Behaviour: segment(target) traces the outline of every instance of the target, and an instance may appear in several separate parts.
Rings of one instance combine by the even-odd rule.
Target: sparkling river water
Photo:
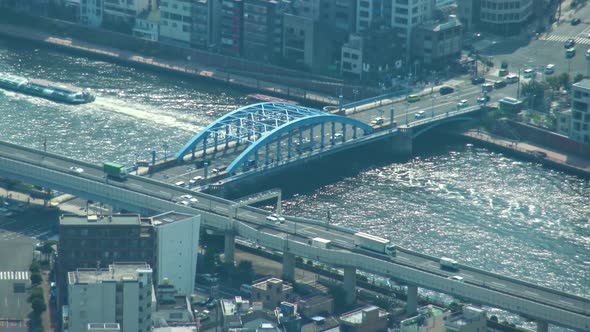
[[[383,236],[404,247],[435,255],[452,257],[472,265],[584,296],[590,297],[590,188],[588,181],[485,149],[459,142],[437,143],[436,147],[422,146],[413,159],[399,163],[387,163],[370,167],[354,175],[287,199],[286,208],[288,214],[321,219],[330,211],[333,223]],[[147,159],[150,149],[175,151],[193,135],[217,117],[248,102],[244,92],[145,71],[14,42],[0,41],[0,71],[94,89],[98,101],[87,105],[71,106],[0,90],[0,139],[39,148],[46,138],[48,150],[92,162],[114,160],[130,164],[139,159]],[[502,317],[529,327],[534,325],[515,316],[493,311]]]

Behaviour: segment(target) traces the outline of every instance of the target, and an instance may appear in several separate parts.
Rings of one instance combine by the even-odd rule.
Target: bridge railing
[[[410,126],[417,126],[439,120],[458,115],[469,113],[476,111],[481,110],[481,105],[476,105],[474,106],[458,109],[454,109],[442,114],[435,115],[434,117],[431,116],[409,122]]]
[[[408,89],[403,89],[401,90],[400,90],[385,94],[357,101],[352,102],[342,105],[343,110],[344,109],[349,109],[368,104],[370,103],[381,102],[386,99],[389,99],[397,97],[408,94],[411,91]]]

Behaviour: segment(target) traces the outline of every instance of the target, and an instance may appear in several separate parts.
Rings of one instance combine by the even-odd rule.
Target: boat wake
[[[135,105],[131,106],[127,103],[118,99],[100,96],[93,104],[92,107],[98,107],[98,111],[108,111],[156,123],[160,126],[165,127],[172,127],[188,131],[194,133],[199,132],[203,127],[192,123],[187,120],[179,118],[180,114],[176,113],[168,112],[145,105]]]

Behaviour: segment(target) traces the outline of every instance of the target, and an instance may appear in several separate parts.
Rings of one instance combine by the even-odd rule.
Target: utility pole
[[[520,82],[521,68],[518,69],[518,74],[517,91],[517,99],[519,98],[520,94]]]

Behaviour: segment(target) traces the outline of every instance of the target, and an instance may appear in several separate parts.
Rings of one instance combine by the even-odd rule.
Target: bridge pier
[[[235,253],[235,234],[232,232],[226,232],[224,235],[224,262],[225,264],[229,264],[234,265]]]
[[[356,268],[350,267],[344,267],[344,288],[346,295],[346,304],[353,304],[356,300]]]
[[[413,315],[417,313],[417,301],[418,291],[417,293],[418,288],[417,286],[409,285],[407,287],[406,314],[409,315]]]
[[[411,155],[413,150],[412,135],[412,128],[399,128],[398,134],[392,137],[392,152],[403,155]]]
[[[296,264],[295,255],[291,253],[288,252],[284,252],[283,255],[282,269],[283,269],[282,275],[284,280],[291,282],[295,281],[295,268]]]
[[[547,332],[549,331],[548,327],[548,323],[545,321],[537,321],[537,332]]]

